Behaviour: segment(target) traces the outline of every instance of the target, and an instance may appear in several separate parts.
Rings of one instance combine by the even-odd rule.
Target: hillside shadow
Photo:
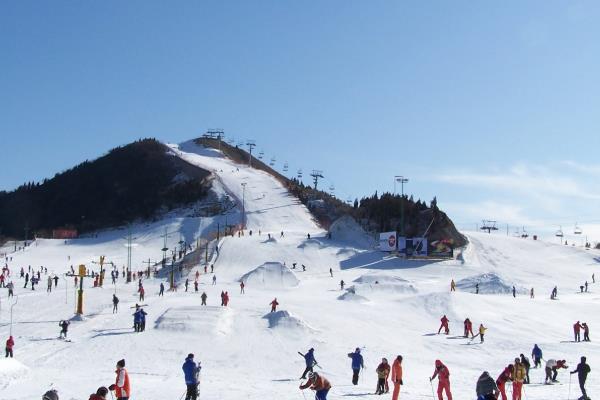
[[[340,269],[345,270],[355,268],[361,268],[387,270],[396,269],[409,269],[418,268],[433,264],[440,262],[436,260],[406,259],[388,256],[378,251],[367,251],[356,254],[349,258],[340,262]]]

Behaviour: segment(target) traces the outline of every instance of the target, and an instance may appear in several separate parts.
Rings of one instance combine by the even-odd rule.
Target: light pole
[[[242,208],[242,229],[245,229],[246,222],[245,205],[245,188],[247,184],[246,182],[242,182],[241,185],[243,189]]]
[[[405,176],[395,176],[394,179],[394,194],[396,190],[396,182],[400,182],[401,184],[401,200],[400,204],[401,208],[401,215],[400,232],[400,236],[404,236],[404,193],[403,186],[404,188],[404,183],[408,183],[409,179],[404,177]]]

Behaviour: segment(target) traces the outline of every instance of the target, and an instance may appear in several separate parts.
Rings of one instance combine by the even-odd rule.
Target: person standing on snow
[[[525,366],[521,363],[519,358],[515,358],[514,368],[513,373],[512,379],[513,383],[513,393],[512,400],[521,400],[522,386],[526,375]]]
[[[582,395],[578,400],[590,400],[586,392],[585,387],[585,383],[588,375],[591,370],[590,366],[586,362],[586,357],[582,356],[581,361],[577,366],[575,370],[570,372],[570,374],[578,373],[578,380],[580,388]]]
[[[244,291],[245,285],[243,281],[241,282],[240,283],[240,294],[244,294],[246,292]]]
[[[516,288],[514,285],[512,288],[512,294],[515,299],[516,297]]]
[[[329,381],[315,372],[310,372],[307,378],[309,378],[305,384],[299,386],[300,390],[308,388],[315,391],[315,400],[327,400],[327,395],[332,386]]]
[[[60,330],[59,338],[63,338],[66,339],[67,337],[67,333],[70,322],[65,320],[63,320],[59,322],[59,326],[61,327],[61,332]]]
[[[362,356],[360,353],[360,348],[356,348],[353,353],[348,353],[348,357],[352,359],[351,366],[353,372],[352,383],[357,386],[358,383],[360,370],[364,367],[364,361]]]
[[[391,380],[394,385],[394,389],[392,395],[392,400],[398,400],[400,390],[400,386],[403,385],[402,376],[402,363],[403,357],[399,354],[394,361],[392,365],[391,374]]]
[[[580,321],[577,321],[573,326],[574,332],[574,336],[575,342],[580,342],[580,331],[583,327],[580,323]]]
[[[502,400],[508,400],[506,393],[506,386],[505,388],[506,383],[511,381],[514,370],[514,366],[511,364],[509,364],[498,377],[496,381],[499,393],[502,397]]]
[[[520,354],[520,358],[521,362],[524,366],[526,371],[526,375],[525,377],[524,384],[529,384],[530,382],[529,373],[530,367],[530,363],[528,358],[523,355],[525,354]]]
[[[390,366],[386,358],[382,358],[381,362],[376,369],[376,371],[378,378],[377,386],[375,395],[376,394],[380,395],[389,391],[386,388],[386,383],[390,373]]]
[[[162,282],[160,283],[159,296],[164,296],[164,284]]]
[[[202,299],[201,305],[207,306],[206,305],[207,296],[205,292],[203,292],[201,296],[201,301]]]
[[[445,334],[449,334],[450,330],[449,329],[449,324],[448,326],[449,321],[445,314],[441,319],[440,318],[441,323],[440,327],[438,331],[438,335],[441,331],[443,327],[445,331]]]
[[[498,393],[498,388],[495,382],[491,377],[487,371],[484,371],[477,381],[476,388],[476,393],[478,397],[478,400],[496,400]]]
[[[542,367],[541,366],[541,361],[543,356],[542,351],[538,346],[537,344],[534,344],[534,348],[532,350],[532,358],[534,362],[534,368]]]
[[[329,269],[330,275],[333,279],[333,272],[332,268]]]
[[[313,368],[317,363],[317,362],[314,356],[314,348],[310,348],[306,354],[303,354],[299,352],[298,353],[304,358],[306,367],[300,379],[306,379],[306,374],[310,372],[313,372]]]
[[[13,354],[14,340],[12,336],[9,336],[9,337],[6,342],[5,351],[5,358],[8,358],[10,355],[10,358],[13,358]]]
[[[449,379],[450,373],[448,369],[440,360],[435,360],[435,370],[433,375],[430,379],[430,382],[434,380],[437,375],[438,379],[438,388],[437,390],[438,400],[443,400],[443,391],[445,391],[448,400],[452,400],[452,395],[450,389],[450,381]]]
[[[185,381],[187,388],[185,400],[196,400],[198,396],[199,375],[201,367],[195,363],[194,358],[194,354],[190,353],[185,360],[182,369],[184,373]]]
[[[584,337],[583,341],[590,341],[589,334],[589,327],[585,321],[583,324],[582,322],[582,327],[584,331]]]
[[[189,279],[186,278],[186,280],[184,284],[185,288],[185,290],[183,291],[188,292],[189,283]]]
[[[545,379],[544,383],[547,384],[557,382],[558,369],[562,368],[567,369],[568,367],[565,360],[559,360],[551,359],[546,362],[545,373]]]
[[[273,301],[269,303],[271,306],[271,311],[269,312],[276,312],[276,309],[279,304],[277,301],[277,297],[276,299],[275,297]]]
[[[487,328],[484,327],[483,324],[480,324],[479,329],[480,343],[483,343],[484,341],[484,335],[487,329]]]
[[[213,275],[212,281],[212,285],[216,285],[216,275]]]
[[[474,335],[472,331],[472,324],[469,318],[466,318],[463,324],[464,324],[464,337],[467,338],[468,338],[469,332],[471,333],[471,337],[475,336]]]
[[[452,278],[450,285],[450,290],[451,292],[456,291],[456,285],[454,280]]]
[[[344,288],[345,283],[344,280],[341,280],[340,283],[340,290],[343,290]]]
[[[116,378],[115,383],[110,385],[109,388],[110,391],[115,391],[116,399],[119,400],[128,400],[131,396],[129,376],[125,368],[125,360],[123,359],[117,362],[116,371]]]

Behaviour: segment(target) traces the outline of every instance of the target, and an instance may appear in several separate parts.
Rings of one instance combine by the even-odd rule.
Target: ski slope
[[[432,399],[429,379],[436,359],[441,359],[450,369],[454,399],[475,399],[475,382],[484,369],[496,378],[507,364],[522,352],[529,356],[535,342],[543,349],[545,358],[565,358],[571,367],[585,354],[593,370],[588,379],[588,393],[593,398],[600,388],[596,373],[600,355],[596,342],[572,343],[572,324],[577,320],[589,322],[593,339],[596,327],[600,327],[598,284],[591,284],[591,275],[600,269],[600,252],[499,235],[469,234],[469,244],[458,259],[443,262],[404,261],[358,245],[367,242],[360,231],[346,232],[343,239],[327,239],[305,208],[268,174],[230,162],[214,150],[203,149],[190,142],[171,146],[174,155],[214,172],[215,193],[233,197],[240,206],[227,217],[240,219],[243,196],[251,235],[222,238],[214,264],[215,286],[212,273],[204,274],[203,264],[188,272],[191,283],[199,270],[199,293],[182,289],[157,297],[160,279],[144,280],[148,316],[146,332],[133,333],[131,308],[137,302],[136,283],[126,284],[121,277],[117,284],[92,289],[90,279],[85,280],[85,319],[71,323],[69,343],[58,339],[58,321],[73,316],[74,297],[73,282],[62,280],[52,293],[46,293],[45,275],[35,291],[23,288],[23,281],[13,276],[19,301],[13,307],[14,360],[0,359],[0,398],[14,400],[37,399],[51,387],[58,389],[61,399],[84,400],[100,386],[113,383],[115,362],[125,357],[132,385],[132,399],[179,399],[185,390],[181,365],[190,351],[203,363],[200,399],[304,399],[298,388],[305,361],[296,353],[313,347],[322,372],[334,385],[328,398],[364,397],[375,392],[376,377],[375,369],[383,356],[392,361],[398,353],[404,356],[403,399]],[[9,266],[15,275],[20,267],[46,265],[50,273],[65,273],[71,264],[89,263],[102,255],[122,266],[127,256],[124,239],[127,229],[100,232],[97,237],[69,241],[39,240],[24,251],[13,253]],[[204,234],[225,217],[195,218],[179,213],[152,223],[132,225],[134,270],[143,269],[142,261],[160,259],[165,227],[170,248],[184,235],[189,243]],[[568,384],[543,386],[543,370],[531,370],[532,385],[525,386],[525,399],[567,399],[569,377],[561,370],[559,380]],[[467,317],[488,327],[485,344],[456,337],[462,333],[462,321]],[[351,385],[350,360],[346,354],[361,346],[366,366],[358,386]],[[6,289],[0,289],[0,339],[8,338],[10,315]],[[513,285],[522,290],[535,289],[536,299],[519,293],[516,299],[502,290]],[[450,336],[436,335],[443,313],[450,319]],[[489,294],[474,294],[473,284],[485,280]],[[111,295],[115,292],[121,301],[117,315],[112,313]],[[219,292],[229,291],[229,308],[220,306]],[[279,312],[269,315],[270,303],[275,296],[280,303]],[[456,293],[449,293],[450,279],[462,284]],[[550,290],[558,285],[558,301],[549,300]],[[585,280],[590,281],[589,293],[577,293]],[[200,306],[200,293],[208,294],[208,306]],[[240,294],[239,281],[244,276],[246,294]],[[343,279],[350,291],[340,290],[339,280]],[[574,383],[570,398],[578,392]]]

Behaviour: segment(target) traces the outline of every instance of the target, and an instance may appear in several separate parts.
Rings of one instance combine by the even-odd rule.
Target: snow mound
[[[337,297],[338,300],[356,302],[367,302],[368,300],[366,297],[356,294],[356,291],[354,287],[350,287],[352,288],[347,289],[345,293]]]
[[[230,308],[213,306],[182,306],[178,307],[169,308],[155,320],[155,329],[181,333],[191,333],[210,336],[214,332],[225,335],[230,334],[233,316],[233,312]],[[208,327],[214,328],[210,331]]]
[[[475,286],[479,283],[479,293],[484,294],[503,294],[512,293],[513,284],[495,273],[484,273],[486,274],[475,275],[460,280],[455,284],[459,290],[471,292],[475,292],[476,290]],[[514,285],[518,294],[527,294],[528,290],[518,285]]]
[[[269,328],[274,329],[281,329],[297,330],[309,332],[313,332],[316,330],[311,327],[304,321],[301,319],[291,315],[288,311],[282,310],[275,312],[269,313],[263,316],[263,318],[268,320]]]
[[[322,249],[326,247],[326,246],[322,244],[319,240],[311,238],[312,239],[306,239],[301,243],[297,246],[297,248],[302,249]]]
[[[13,358],[2,358],[0,361],[0,388],[5,387],[12,381],[23,377],[27,375],[30,369],[24,365],[20,362]]]
[[[353,217],[346,215],[339,218],[331,224],[329,231],[331,234],[333,240],[340,241],[362,248],[372,248],[375,244],[374,240],[370,237],[356,221]]]
[[[360,276],[353,281],[356,284],[349,289],[359,293],[381,291],[405,294],[412,294],[417,292],[416,288],[408,281],[395,275],[389,275],[381,273],[368,273]]]
[[[285,288],[298,286],[299,280],[293,272],[286,266],[278,262],[267,262],[243,275],[239,280],[250,286],[266,288]]]

